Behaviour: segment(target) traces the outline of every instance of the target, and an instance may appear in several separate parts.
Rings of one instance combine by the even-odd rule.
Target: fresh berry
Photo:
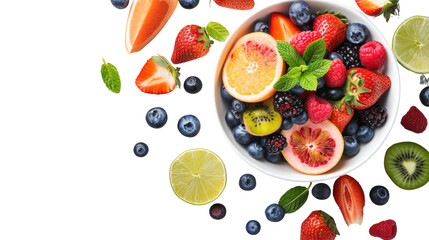
[[[371,41],[366,43],[360,47],[360,59],[362,63],[363,66],[371,70],[377,70],[382,68],[386,59],[386,52],[384,46],[379,42],[375,41]]]
[[[247,222],[246,227],[246,231],[251,235],[255,235],[259,233],[261,228],[261,226],[259,222],[255,220],[251,220]]]
[[[305,90],[298,82],[293,88],[289,90],[291,92],[297,95],[299,95],[305,92]]]
[[[406,129],[413,132],[417,133],[421,133],[425,131],[428,123],[426,118],[420,110],[414,106],[412,106],[408,112],[402,117],[401,121],[401,125]]]
[[[310,23],[307,24],[299,27],[300,31],[312,31],[313,29],[312,24]]]
[[[278,163],[284,161],[285,161],[283,154],[280,152],[274,153],[270,153],[267,151],[265,151],[264,156],[264,157],[268,162],[273,163]]]
[[[214,2],[218,5],[222,7],[239,10],[249,10],[253,8],[255,4],[254,1],[255,0],[214,0]]]
[[[384,240],[389,240],[394,239],[397,233],[397,226],[395,221],[390,219],[378,223],[373,225],[369,230],[370,235],[376,237],[378,237]]]
[[[343,131],[343,135],[346,136],[352,136],[356,134],[359,128],[359,125],[357,120],[356,119],[352,119],[346,126]]]
[[[339,87],[343,85],[346,79],[347,75],[346,67],[345,67],[343,63],[340,59],[337,58],[332,61],[331,66],[328,72],[324,75],[326,86],[327,86],[331,88],[335,87]]]
[[[178,129],[181,134],[187,137],[193,137],[195,136],[199,133],[200,129],[200,122],[198,118],[192,115],[184,115],[186,116],[181,117],[178,122]]]
[[[361,224],[363,219],[363,210],[365,203],[365,198],[363,190],[359,182],[352,177],[348,175],[343,175],[336,180],[334,184],[333,190],[333,194],[335,201],[339,207],[341,211],[347,225],[354,224]]]
[[[330,14],[324,14],[318,16],[315,20],[313,24],[313,30],[320,32],[322,36],[326,43],[328,53],[333,51],[337,47],[345,40],[347,28],[345,24],[339,18],[334,15]]]
[[[303,103],[300,97],[292,93],[288,92],[276,92],[274,96],[274,110],[278,112],[283,116],[281,117],[287,118],[296,116],[302,113],[304,109]]]
[[[316,31],[307,31],[305,32],[301,32],[293,36],[293,37],[290,42],[291,45],[297,50],[300,55],[302,55],[309,44],[321,38],[322,38],[322,36],[320,32]]]
[[[340,234],[336,226],[335,220],[328,214],[324,212],[319,210],[320,211],[314,211],[305,219],[301,225],[301,231],[300,240],[334,240],[336,236]]]
[[[254,137],[250,134],[249,134],[244,125],[245,124],[240,124],[233,128],[233,136],[237,143],[241,144],[246,145],[252,142],[253,138]]]
[[[254,24],[254,26],[253,31],[256,32],[262,32],[269,33],[269,26],[263,21],[259,21]]]
[[[231,108],[234,110],[238,113],[242,113],[246,108],[246,103],[236,99],[234,99],[231,104]]]
[[[156,107],[149,110],[146,115],[146,121],[149,126],[153,128],[159,128],[163,127],[166,123],[168,118],[167,113],[163,108],[159,107]]]
[[[310,121],[316,124],[320,123],[328,119],[331,115],[332,111],[332,107],[330,103],[325,99],[319,97],[314,94],[311,94],[307,99],[305,103],[305,107],[306,111],[308,114]]]
[[[294,124],[301,125],[305,124],[308,120],[308,115],[306,111],[303,111],[302,113],[298,115],[291,118],[291,119]]]
[[[364,24],[358,23],[352,23],[348,26],[347,30],[346,35],[347,40],[351,43],[357,45],[364,44],[362,43],[366,42],[369,37],[370,33],[368,29]]]
[[[358,140],[353,136],[344,136],[344,148],[343,155],[349,157],[355,156],[360,150],[360,146]]]
[[[314,22],[318,15],[317,14],[313,12],[314,13],[311,13],[310,17],[310,21],[313,22]]]
[[[221,91],[221,97],[225,100],[229,102],[233,100],[235,98],[231,96],[233,95],[230,95],[228,91],[227,91],[223,85],[222,84]]]
[[[274,37],[276,40],[280,40],[290,42],[293,37],[297,34],[301,32],[301,30],[286,16],[281,13],[276,12],[271,14],[270,21],[270,27],[269,31],[270,35]]]
[[[370,127],[366,125],[363,125],[359,127],[356,137],[359,142],[362,143],[366,143],[372,140],[373,136],[374,136],[374,132],[373,128]]]
[[[256,186],[256,181],[255,177],[251,174],[245,174],[241,176],[239,180],[239,185],[242,190],[248,191],[253,190]]]
[[[240,124],[241,122],[241,115],[234,110],[232,109],[228,111],[227,111],[225,115],[225,120],[228,126],[232,128]]]
[[[429,106],[429,86],[424,88],[423,89],[420,93],[419,97],[421,102],[424,106]]]
[[[312,189],[312,194],[315,198],[320,200],[324,200],[328,198],[329,198],[330,194],[331,194],[331,190],[329,186],[327,184],[323,183],[317,183]]]
[[[281,129],[286,130],[288,130],[293,127],[293,123],[294,124],[290,118],[284,118],[282,121]]]
[[[266,144],[265,146],[268,153],[275,154],[280,152],[287,146],[287,142],[285,137],[284,136],[280,134],[274,133],[267,138]]]
[[[134,148],[133,151],[134,149],[134,154],[139,157],[143,157],[147,155],[149,150],[148,146],[146,146],[148,145],[142,142],[137,142],[139,143],[135,144]]]
[[[188,9],[192,9],[196,7],[199,3],[199,0],[179,0],[179,3],[183,8]]]
[[[326,82],[324,78],[325,77],[321,77],[317,79],[317,89],[321,89],[322,88],[325,86]]]
[[[363,123],[373,128],[379,127],[383,125],[386,120],[388,115],[387,112],[386,108],[384,108],[381,104],[377,103],[371,107],[364,110],[360,111],[360,118],[362,122]]]
[[[360,60],[359,52],[361,45],[354,45],[351,43],[347,41],[346,41],[340,45],[336,50],[342,57],[343,58],[343,62],[347,69],[359,67],[362,67],[362,64]]]
[[[191,76],[187,78],[184,83],[184,87],[185,91],[191,94],[195,94],[199,92],[201,90],[203,85],[201,80],[197,77],[195,76]]]
[[[163,94],[168,93],[174,90],[176,86],[180,86],[179,75],[179,71],[172,66],[166,58],[159,56],[152,56],[145,64],[141,70],[135,82],[137,87],[143,92],[153,94]]]
[[[399,3],[398,5],[399,0],[355,0],[359,8],[367,15],[377,17],[375,16],[383,15],[387,21],[389,20],[391,15],[399,15]]]
[[[210,216],[214,219],[219,220],[224,218],[226,214],[226,209],[224,205],[219,203],[215,203],[210,207],[209,212]]]
[[[261,144],[257,142],[253,142],[249,144],[246,149],[247,149],[248,154],[253,158],[256,159],[262,159],[264,156],[265,148],[261,146]]]
[[[206,31],[205,27],[201,27],[196,25],[187,25],[181,29],[176,38],[175,44],[172,55],[171,60],[174,64],[178,64],[186,62],[200,58],[206,55],[209,51],[210,47],[213,42],[210,38]]]
[[[113,5],[115,7],[119,9],[123,9],[127,7],[129,3],[129,0],[111,0],[111,2]]]
[[[330,52],[327,57],[329,60],[340,59],[343,63],[344,61],[344,60],[342,56],[337,52]]]
[[[370,198],[373,203],[377,205],[384,205],[388,202],[389,198],[389,193],[388,189],[383,186],[375,186],[371,189],[370,194]]]
[[[308,3],[304,1],[294,1],[291,5],[289,9],[289,16],[291,20],[294,24],[298,26],[302,26],[310,22],[311,18],[311,14],[310,7]]]
[[[337,101],[341,100],[344,96],[344,92],[342,87],[337,87],[333,88],[327,88],[326,91],[326,99],[333,101]]]
[[[353,118],[354,112],[353,108],[352,108],[346,103],[337,102],[334,106],[333,109],[332,113],[329,120],[343,133],[344,129],[351,120]]]
[[[260,138],[260,142],[261,146],[265,147],[267,139],[268,139],[269,135],[265,135],[267,136],[264,136]]]
[[[273,203],[266,208],[265,213],[267,219],[272,222],[278,222],[282,220],[284,218],[285,212],[282,206],[278,205],[280,204]]]

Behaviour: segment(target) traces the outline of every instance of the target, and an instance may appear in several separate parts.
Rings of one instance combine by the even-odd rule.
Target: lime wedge
[[[191,149],[184,152],[177,157],[172,163],[170,169],[170,183],[174,192],[179,198],[188,203],[198,205],[206,204],[213,201],[219,197],[225,188],[226,182],[226,172],[224,164],[220,158],[214,153],[206,149]]]
[[[429,73],[429,17],[423,16],[413,16],[401,23],[396,30],[393,37],[392,46],[393,52],[399,63],[407,69],[413,72],[422,74]]]

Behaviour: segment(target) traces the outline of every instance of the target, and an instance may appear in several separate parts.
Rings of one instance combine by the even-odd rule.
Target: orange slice
[[[245,102],[258,102],[266,100],[273,95],[276,91],[273,86],[278,79],[283,75],[285,68],[284,62],[277,50],[276,41],[273,37],[268,34],[261,32],[254,32],[246,35],[240,38],[230,52],[223,69],[223,82],[226,89],[233,97]]]
[[[167,22],[173,13],[177,5],[178,0],[134,0],[131,5],[126,27],[125,42],[126,48],[129,53],[138,52],[148,44],[161,30]]]

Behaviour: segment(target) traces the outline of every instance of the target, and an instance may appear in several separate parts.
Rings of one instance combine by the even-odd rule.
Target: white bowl
[[[328,9],[335,12],[339,11],[348,18],[350,23],[358,22],[367,25],[371,35],[369,40],[376,40],[380,42],[385,46],[387,53],[387,57],[384,69],[384,73],[390,77],[391,81],[391,87],[382,97],[381,102],[388,111],[388,117],[385,123],[382,127],[376,129],[375,135],[371,142],[367,144],[361,144],[361,150],[357,155],[349,159],[342,158],[338,164],[332,169],[326,173],[319,175],[309,175],[298,172],[285,162],[280,164],[273,164],[265,160],[256,160],[249,156],[245,147],[239,144],[234,140],[231,129],[227,125],[225,121],[225,113],[229,110],[229,105],[223,101],[220,95],[220,89],[222,85],[222,70],[225,59],[236,41],[242,36],[252,31],[253,24],[260,19],[268,20],[271,13],[276,12],[286,13],[293,1],[288,1],[272,5],[256,13],[245,21],[229,39],[219,59],[215,77],[215,102],[218,115],[219,121],[226,136],[232,147],[243,160],[255,168],[269,175],[282,179],[294,181],[319,181],[338,177],[347,173],[358,167],[367,161],[380,147],[387,137],[392,127],[397,114],[399,104],[400,90],[398,67],[397,63],[389,45],[386,41],[384,37],[374,24],[361,12],[334,1],[330,0],[307,0],[311,8],[312,12],[321,11]]]

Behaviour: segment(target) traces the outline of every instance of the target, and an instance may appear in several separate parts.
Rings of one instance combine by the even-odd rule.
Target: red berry
[[[317,96],[315,94],[311,94],[307,99],[305,103],[305,107],[309,117],[310,121],[316,124],[320,123],[324,121],[329,118],[332,112],[332,107],[328,101],[327,100]]]
[[[343,85],[346,79],[347,75],[347,71],[345,66],[341,60],[337,58],[332,61],[332,62],[331,66],[328,72],[324,75],[326,85],[331,88],[335,87],[339,87]]]
[[[386,57],[386,52],[384,46],[379,42],[375,41],[371,41],[361,46],[360,51],[360,58],[363,65],[367,68],[371,70],[377,70],[383,67]]]
[[[390,240],[396,237],[397,230],[396,222],[393,220],[388,219],[390,220],[383,221],[373,225],[370,229],[369,232],[371,236],[378,237],[384,240]]]
[[[426,118],[420,110],[414,106],[412,106],[408,112],[403,116],[401,120],[401,124],[404,128],[408,130],[416,133],[420,133],[424,132],[426,128],[428,123]]]
[[[302,32],[295,35],[294,36],[290,42],[291,45],[302,55],[309,44],[321,38],[322,38],[322,34],[316,31],[305,31],[307,32]]]

